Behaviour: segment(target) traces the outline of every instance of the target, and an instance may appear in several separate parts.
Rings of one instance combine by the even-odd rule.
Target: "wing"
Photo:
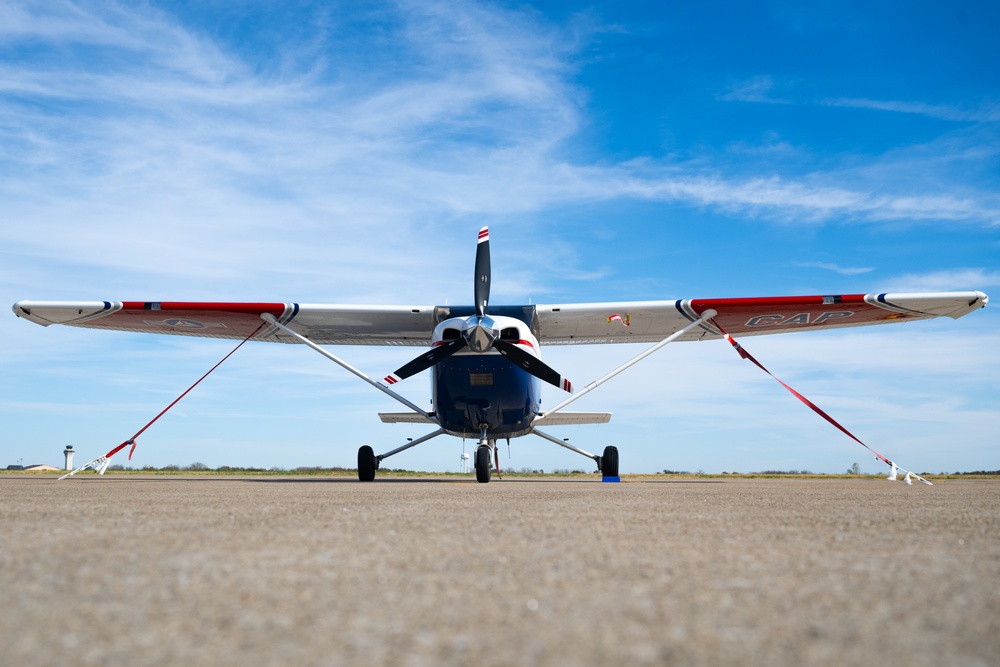
[[[809,296],[540,305],[533,309],[539,341],[547,344],[657,342],[690,323],[709,308],[719,311],[715,320],[731,334],[744,336],[901,322],[944,316],[958,318],[986,305],[988,298],[983,292]],[[447,307],[423,306],[377,306],[322,304],[210,302],[82,302],[21,301],[13,305],[14,314],[44,326],[57,324],[98,329],[232,339],[244,339],[260,326],[262,314],[269,313],[284,324],[318,344],[429,345],[434,326],[451,312]],[[268,325],[254,340],[292,343],[296,341],[276,327]],[[707,322],[684,337],[685,341],[720,337],[718,329]]]
[[[44,326],[57,324],[98,329],[232,339],[244,339],[260,326],[262,313],[270,313],[279,321],[319,344],[422,345],[428,345],[437,320],[434,306],[379,306],[264,303],[167,302],[59,302],[21,301],[13,305],[14,314]],[[276,327],[268,326],[256,336],[255,340],[291,343],[295,341]]]
[[[538,305],[535,310],[539,341],[546,344],[657,342],[696,320],[702,312],[713,308],[719,313],[714,320],[730,334],[742,336],[794,332],[904,322],[944,316],[958,318],[986,305],[989,297],[980,291],[932,293],[832,295],[603,303],[556,305]],[[706,323],[683,336],[681,340],[717,339],[721,334],[716,326]]]

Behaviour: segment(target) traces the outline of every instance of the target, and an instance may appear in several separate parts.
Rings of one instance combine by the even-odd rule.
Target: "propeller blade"
[[[489,237],[488,227],[483,227],[479,232],[475,265],[475,284],[474,291],[476,314],[480,318],[485,316],[490,294],[491,267],[490,262]]]
[[[572,393],[572,383],[532,354],[507,341],[498,339],[493,342],[493,347],[510,361],[532,375],[565,391]]]
[[[462,338],[451,340],[431,349],[384,378],[386,384],[391,385],[418,373],[451,356],[466,346],[466,341]]]

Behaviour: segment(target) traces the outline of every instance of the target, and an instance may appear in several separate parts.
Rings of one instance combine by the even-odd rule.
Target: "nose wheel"
[[[479,483],[487,483],[491,480],[492,456],[493,447],[487,441],[482,440],[477,448],[475,458],[475,464],[476,478]]]

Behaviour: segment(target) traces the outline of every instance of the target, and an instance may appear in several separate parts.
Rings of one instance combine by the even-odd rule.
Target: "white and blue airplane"
[[[20,301],[12,307],[16,315],[44,326],[56,324],[107,330],[305,344],[406,406],[409,411],[379,414],[383,422],[427,423],[437,429],[394,450],[378,455],[367,444],[358,451],[358,474],[361,481],[373,481],[382,460],[443,434],[478,440],[474,462],[478,482],[490,482],[497,441],[533,434],[594,460],[605,477],[619,476],[619,451],[612,445],[596,456],[540,430],[554,425],[608,423],[611,413],[568,412],[563,408],[670,342],[768,334],[893,323],[946,316],[958,318],[987,305],[988,295],[978,291],[890,294],[861,294],[649,301],[489,307],[491,274],[488,228],[479,231],[475,264],[474,305],[465,307],[425,305],[395,306],[278,303],[113,301]],[[540,351],[542,345],[625,343],[653,343],[644,352],[577,392],[562,374],[543,362]],[[377,382],[325,349],[321,345],[370,345],[425,346],[430,349]],[[431,408],[427,411],[392,390],[392,385],[427,369],[432,370]],[[570,394],[560,403],[543,411],[539,383],[549,383]]]

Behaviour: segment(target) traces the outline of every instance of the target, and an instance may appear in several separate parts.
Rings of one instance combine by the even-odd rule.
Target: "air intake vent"
[[[474,387],[480,387],[493,386],[494,382],[494,377],[492,373],[477,373],[471,372],[469,376],[470,385]]]

